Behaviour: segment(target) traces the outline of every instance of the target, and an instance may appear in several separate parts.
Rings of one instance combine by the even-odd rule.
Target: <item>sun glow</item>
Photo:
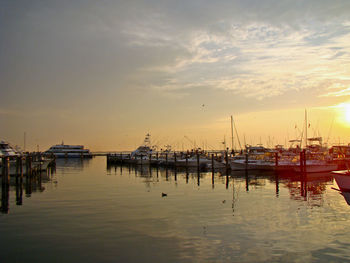
[[[346,103],[342,103],[336,106],[338,114],[338,120],[342,125],[346,126],[350,126],[350,102],[344,102]]]

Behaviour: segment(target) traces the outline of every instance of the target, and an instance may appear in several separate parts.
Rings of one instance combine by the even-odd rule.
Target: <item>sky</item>
[[[152,141],[161,148],[168,144],[178,149],[197,147],[219,149],[224,147],[223,140],[231,148],[231,114],[235,122],[234,145],[238,149],[240,144],[289,145],[288,140],[299,138],[303,131],[306,108],[309,136],[321,136],[329,144],[350,142],[350,0],[283,0],[177,1],[155,0],[146,1],[78,0],[0,0],[0,139],[23,148],[25,132],[27,150],[44,150],[63,141],[67,144],[82,144],[94,151],[131,150],[141,144],[146,133],[150,133]]]

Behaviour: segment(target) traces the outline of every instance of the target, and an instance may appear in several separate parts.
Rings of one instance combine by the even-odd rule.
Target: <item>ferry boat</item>
[[[80,145],[65,145],[62,141],[62,144],[55,145],[51,147],[45,153],[50,155],[52,154],[56,156],[54,157],[61,158],[91,158],[92,156],[91,151],[90,153],[89,149],[85,149],[84,146]]]

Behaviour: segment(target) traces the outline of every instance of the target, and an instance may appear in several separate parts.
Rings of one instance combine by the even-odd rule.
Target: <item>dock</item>
[[[174,151],[170,152],[154,152],[147,154],[133,154],[130,152],[126,152],[110,153],[106,154],[107,158],[107,164],[121,164],[142,165],[146,165],[166,167],[180,167],[187,168],[210,169],[222,169],[229,168],[229,161],[227,152],[217,151],[210,152],[198,151]]]

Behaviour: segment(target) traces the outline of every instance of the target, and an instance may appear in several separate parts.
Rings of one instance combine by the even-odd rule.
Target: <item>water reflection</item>
[[[5,214],[9,213],[10,207],[10,193],[13,192],[15,193],[15,205],[19,206],[23,205],[23,191],[27,198],[31,197],[33,193],[40,192],[44,192],[45,188],[42,183],[46,183],[52,180],[55,171],[54,166],[46,171],[38,172],[33,175],[24,176],[17,175],[19,176],[10,176],[7,178],[1,175],[1,213]]]
[[[250,170],[242,171],[235,171],[228,173],[225,171],[213,172],[215,171],[206,172],[200,171],[195,168],[177,168],[177,169],[162,167],[155,167],[146,165],[142,166],[128,165],[127,164],[121,165],[116,164],[111,165],[107,165],[107,175],[115,175],[132,174],[138,177],[144,178],[143,182],[149,187],[154,183],[159,183],[159,177],[168,182],[176,182],[183,179],[187,185],[191,179],[194,183],[194,180],[199,188],[204,178],[211,177],[212,190],[215,188],[215,183],[220,183],[225,185],[228,190],[231,182],[234,192],[235,184],[245,182],[245,191],[248,192],[264,188],[268,185],[274,184],[276,199],[280,196],[280,189],[287,189],[292,200],[308,202],[308,205],[314,206],[318,206],[322,205],[323,196],[328,186],[333,184],[333,176],[329,173],[310,173],[306,174],[294,173],[280,173],[273,171],[254,171]]]
[[[91,159],[89,158],[59,158],[57,159],[56,160],[56,169],[63,173],[67,173],[83,171],[84,169],[89,167],[90,165]]]
[[[327,175],[308,175],[264,173],[251,171],[233,173],[190,170],[177,170],[144,166],[107,166],[104,158],[100,157],[88,162],[73,160],[66,168],[63,160],[57,167],[57,173],[53,179],[58,181],[60,187],[52,188],[42,180],[41,186],[46,188],[44,195],[34,195],[34,189],[39,189],[40,182],[35,178],[37,186],[31,186],[32,196],[31,200],[22,199],[24,206],[13,210],[11,216],[3,216],[0,221],[0,235],[7,241],[3,248],[2,261],[7,262],[48,262],[54,257],[63,262],[245,262],[342,262],[349,261],[348,245],[350,245],[347,230],[350,226],[350,211],[342,196],[327,186],[332,184],[332,178]],[[27,178],[23,177],[22,188],[19,179],[16,187],[16,201],[21,199],[21,192],[25,196]],[[15,194],[10,193],[10,206],[14,206]],[[313,206],[314,201],[321,206]],[[19,246],[22,253],[18,253]]]

